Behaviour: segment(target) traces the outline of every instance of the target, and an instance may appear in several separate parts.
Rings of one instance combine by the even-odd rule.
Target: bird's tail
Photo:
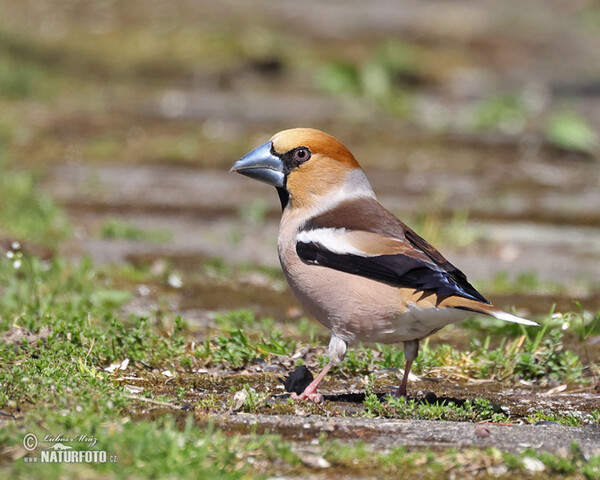
[[[492,305],[457,296],[446,297],[440,304],[445,307],[452,307],[470,311],[477,313],[489,315],[501,320],[530,326],[539,326],[539,324],[530,320],[519,317],[508,313]]]

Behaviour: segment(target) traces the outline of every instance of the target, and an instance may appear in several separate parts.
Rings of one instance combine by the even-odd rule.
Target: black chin
[[[281,203],[282,211],[283,211],[288,204],[289,202],[289,195],[287,191],[284,187],[276,187],[277,192]]]

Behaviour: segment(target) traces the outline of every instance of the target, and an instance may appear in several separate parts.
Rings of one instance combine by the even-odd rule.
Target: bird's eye
[[[299,162],[303,162],[307,161],[310,157],[311,153],[309,149],[305,147],[298,147],[294,152],[293,156],[295,160]]]

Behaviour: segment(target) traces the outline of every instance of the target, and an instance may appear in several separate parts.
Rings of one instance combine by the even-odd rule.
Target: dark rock
[[[306,366],[302,365],[297,368],[286,377],[280,380],[283,384],[287,392],[294,392],[300,395],[313,380],[313,376]]]
[[[554,421],[544,420],[534,423],[536,424],[533,425],[559,425],[559,423]]]
[[[436,394],[432,392],[429,392],[425,394],[424,401],[426,403],[432,404],[437,402],[438,400],[437,396]]]

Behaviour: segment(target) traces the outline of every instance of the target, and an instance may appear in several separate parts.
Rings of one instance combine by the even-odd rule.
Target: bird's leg
[[[333,365],[330,361],[323,369],[319,374],[305,389],[299,396],[294,392],[291,393],[291,398],[296,400],[308,400],[315,403],[323,403],[323,396],[316,391],[318,386]]]
[[[291,399],[308,400],[317,403],[323,403],[323,395],[316,392],[318,386],[332,366],[336,365],[343,360],[347,347],[347,343],[335,334],[332,333],[328,349],[329,357],[329,362],[319,374],[305,389],[299,396],[294,391],[291,395]]]
[[[414,340],[412,341],[404,342],[404,350],[406,363],[405,364],[405,369],[403,378],[401,384],[396,393],[397,397],[407,397],[407,384],[410,371],[413,362],[416,358],[418,354],[419,346],[419,340]]]

